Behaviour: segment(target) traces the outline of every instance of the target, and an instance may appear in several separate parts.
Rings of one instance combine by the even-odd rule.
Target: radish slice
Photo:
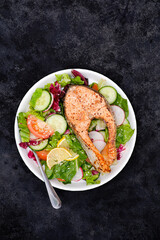
[[[77,182],[80,181],[83,177],[83,171],[81,167],[80,167],[76,174],[73,178],[72,180],[73,182]]]
[[[106,127],[106,123],[102,120],[98,120],[97,122],[96,129],[97,131],[104,130]]]
[[[48,108],[42,112],[47,112],[52,106],[54,99],[54,97],[52,93],[50,92],[52,100],[51,98],[51,102]]]
[[[38,138],[34,135],[31,133],[30,134],[30,141],[35,141],[33,140],[38,141],[42,140],[43,139]]]
[[[117,126],[118,126],[122,125],[125,119],[125,113],[123,109],[118,106],[114,105],[112,105],[111,108],[112,109],[115,116],[115,121]]]
[[[92,141],[92,142],[96,140],[99,140],[104,141],[104,138],[102,134],[98,132],[94,131],[90,131],[92,132],[89,132],[89,136]]]
[[[100,140],[96,140],[94,141],[93,142],[94,146],[99,150],[100,153],[104,148],[106,145],[106,143],[104,141]]]

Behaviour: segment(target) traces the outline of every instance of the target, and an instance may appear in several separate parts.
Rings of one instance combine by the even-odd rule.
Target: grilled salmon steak
[[[70,86],[66,94],[64,101],[65,111],[65,115],[68,123],[74,132],[77,138],[80,142],[88,157],[91,164],[100,172],[110,172],[110,165],[116,160],[117,154],[115,143],[116,135],[116,127],[114,117],[112,112],[108,103],[103,96],[89,87],[83,86],[73,85],[75,86]],[[101,154],[94,145],[89,137],[88,133],[88,129],[90,125],[92,119],[101,119],[105,121],[107,125],[109,133],[109,139],[107,144]]]

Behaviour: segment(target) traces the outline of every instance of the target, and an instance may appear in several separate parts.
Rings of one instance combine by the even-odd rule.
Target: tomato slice
[[[93,89],[97,91],[98,91],[98,84],[94,83],[92,87],[92,89]]]
[[[64,182],[66,180],[59,178],[56,179],[59,181]]]
[[[39,157],[39,159],[47,161],[45,160],[47,160],[47,156],[50,151],[44,150],[40,151],[38,151],[36,152],[38,157]]]
[[[33,134],[37,137],[39,138],[46,139],[50,137],[52,134],[53,136],[54,131],[47,123],[37,118],[33,115],[29,115],[27,119],[27,124],[28,128],[32,134]]]

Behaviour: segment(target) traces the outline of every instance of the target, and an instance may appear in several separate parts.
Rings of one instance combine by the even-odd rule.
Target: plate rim
[[[35,87],[41,83],[39,82],[41,82],[50,77],[55,76],[55,74],[62,74],[62,72],[70,71],[74,69],[83,73],[82,74],[89,72],[93,74],[98,74],[100,78],[103,78],[112,82],[116,87],[122,91],[124,96],[127,100],[128,101],[129,109],[131,108],[134,120],[135,129],[132,138],[133,143],[132,148],[130,152],[127,157],[128,158],[118,171],[113,174],[112,175],[109,179],[107,177],[106,181],[99,183],[101,184],[87,185],[83,188],[76,187],[68,188],[69,184],[67,185],[60,183],[56,179],[50,180],[51,183],[53,187],[63,190],[68,191],[84,191],[94,189],[103,185],[107,183],[116,177],[124,168],[129,161],[135,147],[137,135],[137,123],[135,113],[132,105],[129,99],[123,90],[114,81],[100,73],[87,69],[76,68],[72,68],[72,69],[66,69],[57,71],[47,75],[39,80],[34,84],[31,86],[22,99],[19,104],[16,112],[14,126],[14,135],[17,148],[20,155],[22,159],[25,164],[33,174],[41,180],[43,181],[41,173],[34,170],[27,161],[23,155],[22,150],[19,145],[19,139],[20,139],[18,126],[17,121],[17,116],[20,111],[19,110],[23,104],[22,104],[25,99],[28,95],[30,95],[33,90],[34,89],[38,87]]]

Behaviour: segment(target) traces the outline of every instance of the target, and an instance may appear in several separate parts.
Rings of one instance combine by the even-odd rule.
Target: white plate
[[[93,71],[82,69],[75,69],[82,73],[85,77],[89,79],[89,85],[93,82],[97,82],[98,80],[103,78],[107,80],[107,84],[114,87],[122,97],[128,100],[129,113],[129,117],[128,118],[130,122],[132,128],[135,129],[134,133],[132,137],[129,142],[125,145],[126,149],[122,154],[122,158],[119,160],[117,165],[111,166],[111,173],[102,175],[100,177],[101,183],[99,184],[90,185],[86,185],[86,181],[82,180],[78,182],[65,185],[56,179],[51,180],[51,184],[55,187],[60,189],[72,191],[81,191],[96,188],[108,182],[112,179],[122,170],[129,160],[133,151],[135,144],[137,132],[137,127],[135,115],[134,111],[130,102],[126,95],[118,85],[108,78],[103,75]],[[21,143],[18,127],[17,120],[17,116],[19,112],[26,112],[31,97],[34,91],[38,88],[42,87],[42,89],[45,84],[50,83],[56,80],[55,75],[56,74],[61,74],[66,73],[71,74],[71,69],[66,69],[68,70],[62,70],[51,74],[43,78],[36,83],[26,94],[22,100],[19,106],[16,114],[15,123],[15,138],[18,150],[23,160],[27,166],[38,178],[42,180],[42,177],[39,169],[37,165],[33,160],[28,158],[26,149],[21,148],[19,145],[20,141]]]

